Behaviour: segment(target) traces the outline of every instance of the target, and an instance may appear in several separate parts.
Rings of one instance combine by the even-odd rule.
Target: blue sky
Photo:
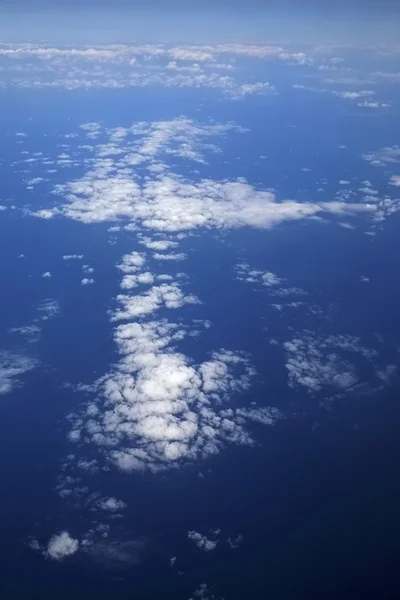
[[[9,41],[19,41],[29,39],[36,41],[42,38],[53,42],[66,43],[105,43],[135,41],[166,42],[261,42],[265,40],[290,43],[334,43],[345,42],[350,43],[387,42],[396,40],[395,20],[399,12],[398,3],[389,1],[378,3],[374,1],[330,2],[319,0],[299,2],[290,0],[286,2],[233,1],[205,2],[160,1],[150,2],[119,0],[113,3],[91,0],[67,2],[58,2],[50,0],[38,0],[34,2],[9,2],[5,0],[0,5],[1,17],[0,38]]]

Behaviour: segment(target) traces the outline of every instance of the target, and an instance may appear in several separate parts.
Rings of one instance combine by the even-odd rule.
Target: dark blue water
[[[106,372],[117,357],[107,312],[114,307],[120,276],[115,267],[122,254],[140,249],[134,233],[118,235],[111,246],[108,224],[86,225],[59,219],[44,222],[11,210],[0,214],[0,274],[4,290],[0,297],[2,347],[32,352],[40,361],[40,367],[23,377],[24,386],[0,400],[0,458],[2,547],[0,551],[2,598],[157,598],[186,599],[205,580],[225,599],[396,598],[399,526],[398,427],[400,418],[396,377],[391,386],[376,390],[375,366],[397,365],[400,324],[397,317],[400,293],[397,270],[400,247],[397,216],[387,221],[374,239],[364,234],[370,225],[360,216],[353,231],[340,227],[337,221],[289,223],[268,231],[245,229],[224,233],[202,232],[181,242],[179,251],[189,254],[181,268],[191,276],[184,289],[197,294],[203,303],[176,312],[185,324],[204,317],[214,324],[197,338],[185,340],[177,347],[199,363],[220,347],[247,352],[257,372],[251,390],[231,398],[233,407],[253,402],[279,408],[289,417],[269,429],[254,425],[255,448],[227,447],[220,455],[177,472],[125,476],[111,471],[90,478],[90,486],[128,502],[125,518],[114,526],[111,540],[142,540],[143,547],[129,567],[90,560],[82,554],[61,564],[48,561],[25,545],[31,535],[45,542],[61,527],[78,536],[92,525],[93,516],[83,507],[76,509],[57,496],[54,490],[61,463],[72,448],[65,438],[67,413],[79,408],[86,398],[64,384],[90,383]],[[276,189],[278,199],[314,200],[320,177],[329,180],[318,200],[332,200],[339,178],[368,178],[384,194],[387,177],[361,159],[362,152],[396,143],[398,132],[389,117],[364,121],[329,96],[324,102],[310,93],[302,106],[297,96],[250,99],[251,111],[236,103],[221,103],[208,91],[199,112],[198,96],[185,91],[163,93],[136,91],[49,93],[2,95],[1,130],[11,134],[19,129],[30,136],[16,146],[14,137],[3,136],[0,149],[6,160],[2,199],[19,207],[52,206],[51,185],[83,174],[83,166],[57,172],[53,180],[29,193],[21,183],[20,165],[10,167],[22,148],[56,155],[59,135],[75,131],[82,122],[102,120],[110,127],[127,125],[136,120],[170,119],[182,113],[195,119],[211,114],[216,121],[234,120],[252,131],[248,134],[230,133],[227,139],[218,141],[223,154],[210,157],[210,165],[199,167],[200,175],[218,179],[244,177],[252,184]],[[323,336],[345,333],[360,337],[363,344],[378,351],[374,365],[359,364],[369,388],[337,400],[330,412],[319,405],[325,396],[288,388],[282,347],[269,344],[271,337],[283,343],[306,329]],[[235,266],[244,259],[253,268],[271,271],[309,293],[306,306],[280,313],[270,305],[275,301],[268,291],[237,280]],[[38,315],[38,306],[49,297],[59,302],[59,313],[44,323],[41,338],[30,346],[7,330],[31,323]],[[214,552],[201,553],[187,537],[188,529],[205,532],[220,527],[223,539],[243,534],[243,544],[235,550],[221,544]],[[84,254],[84,263],[95,267],[95,285],[83,287],[80,263],[62,261],[63,254]],[[71,141],[73,154],[84,139],[83,134]],[[309,302],[321,308],[317,316],[308,310]],[[176,266],[163,265],[159,271],[175,273]],[[160,311],[159,316],[175,319],[174,311]],[[167,564],[171,556],[178,556],[174,569]],[[177,170],[185,174],[185,166],[176,159]],[[41,279],[44,271],[52,272],[52,279]],[[368,285],[360,282],[362,274],[370,278]]]

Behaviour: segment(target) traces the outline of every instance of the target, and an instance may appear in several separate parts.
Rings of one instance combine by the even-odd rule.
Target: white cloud
[[[45,271],[42,275],[42,278],[51,278],[52,276],[52,275],[48,270],[46,273]]]
[[[102,510],[112,513],[117,512],[126,508],[127,504],[124,502],[113,497],[110,497],[106,499],[103,499],[97,503],[97,506]]]
[[[390,104],[389,103],[385,103],[373,102],[365,101],[357,104],[357,106],[365,108],[370,108],[374,109],[379,108],[386,108],[390,107]]]
[[[223,600],[223,598],[215,596],[211,591],[209,587],[206,583],[203,583],[193,592],[191,598],[190,596],[189,600]]]
[[[87,223],[124,220],[129,222],[125,229],[134,230],[140,227],[161,232],[181,232],[202,227],[225,228],[249,227],[267,228],[276,226],[283,222],[329,214],[335,215],[352,214],[360,212],[372,213],[378,209],[373,203],[354,204],[343,202],[314,202],[278,201],[272,192],[256,189],[241,178],[235,181],[202,179],[196,182],[189,181],[172,173],[166,174],[167,167],[155,177],[150,177],[140,181],[134,176],[137,164],[151,166],[156,156],[162,153],[200,162],[205,162],[202,149],[219,150],[212,144],[204,144],[204,138],[223,135],[230,130],[243,131],[230,122],[226,125],[196,123],[182,117],[169,122],[137,123],[126,129],[121,128],[106,130],[114,148],[118,146],[118,154],[107,145],[101,144],[97,146],[95,159],[91,159],[91,166],[83,178],[56,186],[55,193],[66,198],[66,203],[53,208],[40,209],[32,214],[45,219],[60,215]],[[153,245],[158,242],[144,238],[143,242]]]
[[[60,561],[67,557],[71,556],[76,553],[79,547],[79,541],[71,537],[67,531],[64,531],[59,534],[56,534],[52,536],[48,543],[46,552],[46,556],[54,560]]]
[[[159,251],[163,251],[168,250],[177,246],[179,244],[170,240],[160,239],[162,240],[153,240],[147,237],[144,237],[139,240],[140,243],[144,245],[149,249]]]
[[[215,549],[218,543],[218,540],[211,540],[206,536],[194,531],[188,531],[188,538],[192,540],[196,544],[199,549],[206,551],[210,551]]]
[[[127,472],[148,470],[157,471],[171,468],[218,453],[222,447],[228,443],[252,445],[253,441],[246,428],[249,419],[270,427],[282,416],[276,410],[258,407],[229,410],[221,401],[227,402],[231,395],[248,387],[253,371],[243,356],[226,351],[214,353],[208,361],[196,365],[188,358],[174,349],[174,344],[185,338],[185,331],[164,320],[141,323],[133,322],[117,326],[115,336],[121,359],[116,368],[98,381],[95,388],[100,393],[95,400],[90,400],[86,411],[72,417],[71,430],[77,440],[85,440],[103,452],[106,461]]]
[[[357,99],[363,97],[375,95],[375,92],[371,90],[360,90],[362,91],[354,92],[340,92],[334,91],[333,94],[343,98],[350,99]]]
[[[47,320],[55,316],[59,312],[60,308],[59,304],[56,300],[52,299],[47,299],[38,305],[38,310],[40,314],[40,320]]]
[[[309,392],[317,392],[324,389],[335,389],[342,390],[350,388],[358,382],[359,378],[357,371],[349,359],[351,356],[358,355],[369,361],[375,356],[376,352],[361,345],[359,338],[343,335],[330,336],[320,339],[308,332],[302,337],[295,338],[284,344],[287,355],[286,368],[288,372],[289,384],[293,387],[297,385],[304,386]]]
[[[172,253],[168,254],[154,253],[152,257],[156,260],[163,261],[181,261],[186,259],[187,255],[183,253]]]
[[[135,318],[153,313],[162,306],[170,309],[175,308],[179,308],[186,304],[193,304],[198,303],[198,299],[192,295],[185,296],[179,287],[176,283],[168,284],[165,283],[158,286],[154,286],[147,292],[141,295],[130,296],[122,295],[116,297],[122,308],[116,311],[113,320],[122,320]]]
[[[81,285],[85,286],[87,285],[94,284],[95,280],[92,278],[83,278],[81,281]]]
[[[376,151],[371,152],[363,154],[363,159],[365,160],[374,166],[382,167],[386,166],[400,163],[400,146],[394,145],[395,146],[384,147]]]
[[[84,255],[80,254],[72,254],[70,255],[63,255],[62,259],[66,261],[73,260],[82,260],[84,257]]]
[[[121,263],[117,267],[124,273],[135,273],[143,267],[145,263],[145,254],[134,251],[129,254],[124,255]]]
[[[284,280],[278,277],[273,273],[268,271],[264,271],[253,269],[246,263],[242,263],[237,266],[238,277],[236,277],[240,280],[245,281],[251,283],[258,283],[264,286],[269,287],[278,286],[282,284]]]
[[[29,357],[24,356],[4,351],[0,352],[0,395],[10,393],[21,384],[20,377],[33,369],[37,366],[37,361]]]
[[[398,175],[394,175],[390,178],[389,183],[389,184],[398,187],[400,187],[400,176]]]

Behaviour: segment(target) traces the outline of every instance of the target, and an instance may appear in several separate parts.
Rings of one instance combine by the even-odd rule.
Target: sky
[[[360,0],[329,2],[325,0],[283,1],[260,2],[256,0],[225,0],[200,2],[175,0],[164,2],[156,0],[152,2],[120,0],[112,3],[104,0],[92,0],[60,2],[53,0],[43,0],[14,2],[3,0],[0,6],[1,15],[0,38],[7,41],[38,40],[42,38],[53,42],[66,43],[109,43],[133,41],[144,42],[186,43],[229,42],[253,42],[270,41],[290,43],[361,43],[397,41],[395,22],[399,12],[398,3],[388,0]]]

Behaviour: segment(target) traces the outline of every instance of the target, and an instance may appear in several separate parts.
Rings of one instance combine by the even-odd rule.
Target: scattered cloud
[[[362,158],[371,164],[371,165],[379,167],[383,167],[391,165],[400,163],[400,146],[395,145],[388,147],[384,147],[376,151],[365,153]]]
[[[15,388],[21,386],[21,376],[35,368],[37,365],[37,361],[33,358],[5,351],[0,351],[0,395],[11,393]]]
[[[389,184],[398,187],[400,187],[400,176],[398,175],[393,175],[390,179]]]
[[[85,286],[87,285],[94,284],[95,280],[92,278],[83,278],[81,281],[81,285]]]
[[[206,536],[194,531],[188,531],[188,538],[192,540],[196,545],[200,549],[206,551],[210,551],[215,549],[218,543],[218,540],[211,540]]]
[[[66,558],[71,556],[76,553],[79,547],[79,541],[71,537],[67,531],[64,531],[59,534],[53,535],[49,541],[46,549],[45,554],[49,559],[60,561]]]
[[[362,346],[359,338],[346,335],[329,336],[321,339],[308,332],[304,336],[295,338],[283,344],[287,355],[286,368],[288,372],[290,386],[294,387],[299,385],[304,387],[310,392],[316,392],[326,389],[346,390],[352,387],[360,380],[356,369],[350,360],[351,357],[357,355],[368,361],[372,360],[376,355],[375,351]]]
[[[51,278],[52,276],[52,275],[48,270],[46,273],[45,271],[42,275],[42,278]]]

